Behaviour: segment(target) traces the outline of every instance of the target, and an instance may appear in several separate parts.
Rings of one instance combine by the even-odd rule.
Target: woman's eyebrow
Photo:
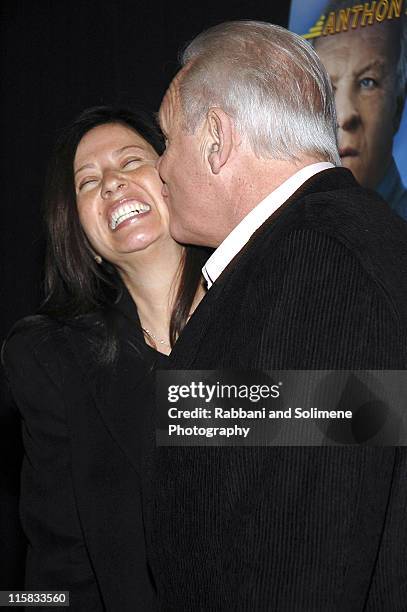
[[[118,155],[120,154],[127,149],[131,148],[135,148],[145,152],[145,150],[142,146],[138,145],[127,145],[119,149],[114,152],[114,155]]]
[[[74,175],[75,175],[81,171],[85,169],[92,168],[96,167],[95,166],[94,164],[89,163],[82,166],[76,170],[74,171]]]
[[[135,148],[145,152],[145,150],[142,146],[138,145],[127,145],[123,147],[115,151],[114,151],[113,155],[117,156],[119,155],[126,150],[131,148]],[[95,167],[95,165],[91,163],[89,163],[82,166],[75,171],[74,174],[75,175],[81,171],[82,170]]]

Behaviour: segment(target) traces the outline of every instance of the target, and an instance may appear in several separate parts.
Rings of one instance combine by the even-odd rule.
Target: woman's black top
[[[149,438],[147,428],[152,371],[156,364],[167,358],[145,345],[135,304],[125,289],[115,311],[118,352],[114,365],[101,366],[98,344],[91,341],[102,322],[101,314],[91,315],[84,326],[60,325],[50,320],[19,326],[6,344],[4,361],[13,396],[21,414],[25,455],[23,460],[20,504],[22,525],[28,540],[25,586],[26,590],[61,590],[70,592],[70,611],[147,612],[156,608],[154,587],[149,571],[145,545],[140,482]]]

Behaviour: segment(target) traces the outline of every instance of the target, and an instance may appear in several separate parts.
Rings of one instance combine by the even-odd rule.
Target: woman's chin
[[[114,249],[111,249],[112,255],[111,262],[114,263],[113,260],[122,261],[126,259],[126,258],[131,259],[138,254],[144,254],[150,252],[159,252],[158,247],[162,248],[163,244],[169,240],[173,242],[169,234],[165,235],[160,235],[142,234],[144,235],[131,236],[124,240],[120,244],[114,245]]]

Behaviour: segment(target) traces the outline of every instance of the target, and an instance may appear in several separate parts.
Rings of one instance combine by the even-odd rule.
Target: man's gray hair
[[[336,137],[336,116],[334,99],[329,78],[320,60],[310,44],[299,36],[283,28],[269,23],[254,21],[234,21],[217,25],[198,35],[186,48],[181,57],[181,64],[188,67],[180,78],[180,95],[186,130],[193,132],[204,119],[209,108],[220,107],[231,116],[241,136],[259,157],[292,160],[300,159],[305,154],[340,165]]]
[[[400,17],[381,22],[380,24],[387,23],[391,35],[394,41],[399,37],[399,54],[396,72],[396,95],[404,101],[407,94],[407,16],[403,6]],[[350,0],[329,0],[323,10],[323,14],[327,17],[332,11],[336,14],[341,10],[360,6],[360,3]],[[312,40],[314,48],[317,44],[319,39],[317,38]],[[371,26],[364,26],[362,29]]]

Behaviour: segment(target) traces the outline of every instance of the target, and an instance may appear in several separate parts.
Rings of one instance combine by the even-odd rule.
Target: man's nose
[[[161,166],[162,156],[158,157],[155,163],[155,167],[160,176],[161,180],[162,179],[161,172]]]
[[[335,93],[335,99],[338,125],[342,130],[349,131],[356,129],[360,122],[360,115],[358,105],[357,96],[349,88],[338,88]]]
[[[104,174],[102,185],[101,194],[103,198],[108,198],[115,194],[116,192],[120,191],[124,191],[128,188],[128,184],[127,180],[121,173],[111,171]]]
[[[163,175],[163,166],[162,162],[163,158],[161,155],[156,161],[155,166],[162,182],[163,183],[161,191],[161,193],[163,197],[167,197],[168,195],[168,189],[166,181]]]

